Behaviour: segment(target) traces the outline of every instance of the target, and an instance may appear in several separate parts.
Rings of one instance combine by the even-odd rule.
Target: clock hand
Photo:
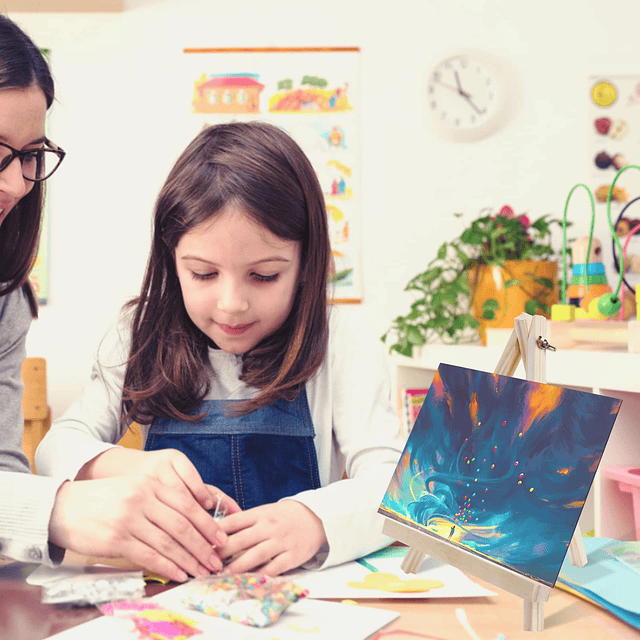
[[[482,114],[486,110],[483,110],[479,109],[477,105],[471,100],[471,96],[467,93],[463,93],[462,95],[478,114]]]
[[[436,79],[432,82],[436,83],[457,93],[467,100],[474,110],[479,114],[484,113],[484,110],[479,109],[476,104],[472,101],[471,97],[472,97],[469,93],[462,90],[460,83],[459,77],[457,71],[454,71],[454,73],[458,87],[453,87],[453,86]]]
[[[457,93],[460,93],[460,91],[454,87],[450,85],[439,80],[433,80],[433,82],[438,84],[453,91]]]
[[[454,72],[456,83],[458,89],[458,93],[462,95],[465,95],[465,93],[462,89],[460,81],[458,72],[454,70]]]
[[[458,89],[458,93],[470,102],[475,109],[478,110],[476,106],[472,103],[471,99],[472,95],[462,89],[461,83],[460,81],[458,72],[454,70],[454,73]]]

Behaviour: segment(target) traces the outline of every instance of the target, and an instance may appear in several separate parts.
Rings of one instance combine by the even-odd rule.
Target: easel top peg
[[[555,351],[554,347],[550,345],[546,337],[547,333],[547,321],[545,317],[538,315],[532,316],[526,313],[521,313],[514,321],[514,329],[511,335],[494,373],[499,375],[512,376],[521,360],[524,366],[526,379],[535,382],[546,383],[546,364],[545,355],[546,351]]]

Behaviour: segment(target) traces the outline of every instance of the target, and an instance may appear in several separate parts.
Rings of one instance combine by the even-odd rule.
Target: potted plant
[[[414,348],[435,341],[455,344],[483,340],[487,326],[513,326],[513,318],[525,311],[533,315],[538,313],[549,317],[551,304],[557,301],[557,255],[551,244],[551,232],[554,225],[562,226],[562,220],[545,215],[532,222],[526,214],[517,215],[510,206],[504,205],[497,214],[490,209],[484,209],[458,237],[441,245],[435,257],[427,266],[426,270],[411,279],[404,290],[418,293],[408,313],[397,317],[381,339],[385,342],[395,339],[389,346],[390,350],[411,357]]]

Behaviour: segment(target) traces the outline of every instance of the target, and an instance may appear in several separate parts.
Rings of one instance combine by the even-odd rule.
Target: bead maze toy
[[[637,347],[640,351],[640,327],[637,322],[632,323],[616,320],[614,316],[622,316],[624,269],[626,253],[619,240],[611,218],[611,203],[616,183],[623,172],[632,169],[640,169],[638,165],[627,165],[618,171],[609,189],[607,200],[607,219],[614,243],[614,258],[619,266],[619,276],[614,291],[608,284],[603,264],[600,260],[601,246],[593,236],[595,216],[595,205],[593,195],[587,186],[581,183],[574,186],[569,193],[565,203],[563,223],[562,272],[561,280],[560,303],[552,306],[549,330],[550,339],[557,345],[567,348],[581,344],[586,345],[590,348],[626,348],[631,351]],[[570,284],[567,279],[567,213],[572,195],[580,188],[584,188],[589,196],[591,208],[591,223],[589,235],[578,240],[572,248],[572,275]],[[617,249],[619,258],[615,258]]]
[[[415,499],[398,489],[407,486],[402,478],[410,477],[409,486],[413,496],[413,471],[408,464],[409,457],[420,455],[408,446],[397,469],[379,511],[384,516],[383,533],[410,546],[401,568],[408,573],[416,573],[427,554],[478,577],[523,599],[523,627],[525,631],[542,631],[544,624],[544,604],[549,598],[552,582],[534,578],[530,572],[515,569],[486,553],[478,553],[452,539],[458,521],[447,517],[444,503],[427,489],[427,483],[440,481],[424,479],[425,489],[415,500],[424,495],[431,505],[435,499],[435,525],[445,533],[431,533],[431,526],[421,525],[409,518],[399,517],[399,512],[394,512],[392,505],[400,503],[406,505]],[[493,374],[512,377],[520,361],[524,363],[527,381],[544,383],[546,375],[546,350],[554,350],[547,340],[547,320],[542,316],[523,313],[515,319],[513,332]],[[579,525],[575,525],[567,550],[572,563],[579,567],[585,566],[587,560]],[[457,477],[443,469],[430,468],[429,477],[440,477],[442,482],[458,487]],[[462,437],[452,432],[445,440]],[[493,481],[488,475],[482,478],[490,486]],[[463,455],[460,450],[451,458],[457,460]],[[477,491],[490,491],[478,485]],[[544,547],[547,541],[541,538],[540,543]],[[446,448],[447,453],[433,455],[451,456]],[[523,462],[521,471],[525,471],[526,461]],[[476,403],[472,398],[470,411]],[[420,440],[417,445],[427,446]],[[533,487],[526,491],[535,491]],[[501,535],[499,531],[493,535]]]

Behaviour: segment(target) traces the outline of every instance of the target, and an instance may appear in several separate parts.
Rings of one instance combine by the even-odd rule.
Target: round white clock
[[[464,51],[447,57],[437,64],[430,76],[427,89],[428,105],[433,133],[442,139],[458,142],[469,142],[481,140],[496,132],[507,123],[510,113],[509,104],[514,102],[513,86],[509,92],[506,68],[490,55],[475,51]]]

